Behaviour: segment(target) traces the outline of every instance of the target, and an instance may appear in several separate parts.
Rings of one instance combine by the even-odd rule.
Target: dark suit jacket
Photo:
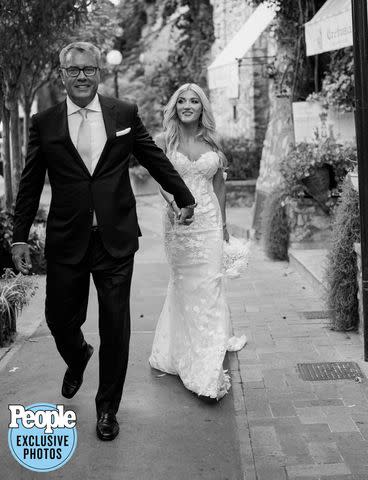
[[[89,172],[73,144],[68,131],[67,110],[65,101],[33,117],[25,167],[22,174],[16,202],[13,235],[13,242],[27,242],[30,229],[37,211],[47,169],[51,187],[52,197],[47,224],[45,254],[48,260],[71,264],[77,263],[83,258],[88,246],[92,222],[92,212],[95,210],[103,244],[112,257],[121,258],[138,250],[138,238],[140,234],[135,205],[135,201],[128,174],[129,159],[132,153],[165,190],[173,194],[178,207],[182,207],[193,204],[195,200],[183,181],[161,149],[157,147],[141,122],[136,105],[110,98],[99,96],[107,137],[104,149],[92,175]],[[131,131],[124,136],[116,137],[115,132],[131,127]]]

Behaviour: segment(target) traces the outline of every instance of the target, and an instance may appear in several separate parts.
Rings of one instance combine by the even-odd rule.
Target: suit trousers
[[[90,277],[91,273],[98,295],[99,314],[98,321],[100,338],[99,361],[99,385],[96,400],[97,416],[102,412],[108,412],[117,413],[123,390],[128,361],[130,333],[130,291],[133,268],[134,254],[121,258],[114,258],[105,249],[97,229],[92,230],[88,248],[83,260],[76,264],[66,264],[54,262],[47,260],[46,295],[45,311],[47,324],[54,338],[58,351],[70,369],[78,375],[87,347],[81,328],[86,319],[89,291]]]

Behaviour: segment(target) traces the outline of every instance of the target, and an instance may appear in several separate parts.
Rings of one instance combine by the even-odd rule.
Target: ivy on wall
[[[276,19],[271,28],[277,43],[277,53],[273,68],[270,69],[271,76],[275,79],[276,91],[279,96],[290,96],[293,101],[298,101],[305,100],[310,93],[319,90],[322,77],[322,68],[324,60],[321,56],[307,57],[306,52],[304,28],[304,24],[310,20],[326,1],[324,0],[267,0],[267,3],[275,7],[277,12]],[[263,0],[251,0],[255,7],[265,2]]]
[[[182,84],[191,82],[196,83],[205,89],[207,88],[206,72],[207,62],[211,47],[214,41],[214,30],[212,18],[212,7],[209,0],[180,0],[182,1],[165,0],[164,2],[166,17],[163,18],[165,22],[176,9],[180,9],[183,13],[178,16],[173,25],[178,31],[176,38],[175,47],[170,50],[167,61],[158,65],[156,71],[150,78],[150,83],[157,86],[162,96],[162,102],[165,104],[176,89]]]
[[[206,71],[211,47],[214,41],[214,30],[212,16],[212,7],[209,0],[122,0],[119,7],[120,24],[123,33],[116,39],[115,48],[122,51],[124,60],[121,67],[120,84],[121,95],[132,100],[138,101],[141,115],[145,123],[153,133],[160,130],[162,126],[162,109],[176,89],[183,83],[192,82],[199,83],[206,91]],[[166,60],[155,60],[145,51],[150,51],[149,44],[167,24],[172,27],[172,46],[168,45],[168,52]],[[140,54],[146,55],[155,64],[153,68],[145,68],[145,62],[141,60]],[[160,29],[154,29],[155,25],[160,25]]]

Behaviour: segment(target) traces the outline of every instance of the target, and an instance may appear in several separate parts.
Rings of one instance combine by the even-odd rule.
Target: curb
[[[238,442],[242,474],[243,474],[242,480],[257,480],[257,475],[255,465],[255,461],[251,442],[250,431],[248,420],[246,404],[244,388],[244,384],[241,375],[240,366],[237,353],[233,351],[229,356],[229,361],[231,376],[231,381],[233,392],[233,402],[235,414],[235,419],[237,427]]]
[[[289,251],[289,261],[290,267],[299,273],[301,277],[305,279],[312,287],[315,291],[320,293],[323,295],[326,291],[327,286],[324,282],[323,278],[320,278],[318,274],[314,270],[310,268],[306,262],[303,262],[302,258],[300,258],[300,251],[291,249]]]
[[[17,332],[15,341],[9,346],[0,349],[0,372],[4,369],[12,358],[20,349],[24,344],[34,333],[44,319],[44,310],[42,309],[40,314],[39,304],[44,302],[46,279],[46,275],[35,275],[34,277],[37,288],[35,294],[31,299],[29,305],[24,307],[17,319]]]

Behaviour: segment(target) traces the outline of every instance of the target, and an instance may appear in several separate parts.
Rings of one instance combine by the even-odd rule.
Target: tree
[[[3,164],[3,170],[5,193],[5,208],[8,212],[11,208],[13,203],[12,178],[11,177],[10,152],[10,124],[9,111],[6,109],[4,96],[1,87],[0,89],[0,113],[3,126],[3,150],[2,148],[3,156],[1,159]],[[0,69],[0,71],[0,77],[3,75]],[[2,79],[0,78],[0,86],[2,83]]]
[[[183,83],[194,82],[207,89],[206,69],[209,59],[210,49],[214,40],[214,31],[212,17],[212,7],[209,0],[169,0],[157,1],[131,0],[121,0],[118,12],[123,33],[116,41],[115,46],[124,54],[124,60],[121,68],[125,77],[119,82],[125,95],[138,102],[141,115],[150,130],[155,131],[162,129],[162,108],[176,89]],[[167,32],[171,28],[170,40],[164,45],[160,37],[163,31]],[[157,42],[160,46],[162,55],[156,55],[156,50],[151,46]]]

